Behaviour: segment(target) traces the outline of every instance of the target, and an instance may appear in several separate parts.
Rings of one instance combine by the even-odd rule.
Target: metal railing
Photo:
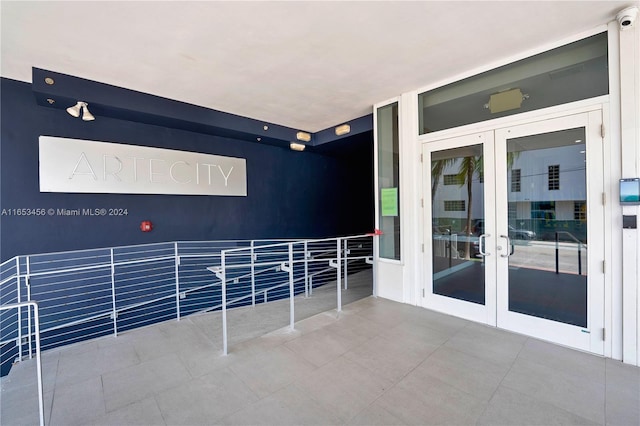
[[[560,235],[565,235],[569,237],[569,239],[577,243],[577,261],[578,275],[582,275],[582,248],[585,247],[586,249],[586,245],[572,234],[566,231],[555,231],[555,273],[559,275],[559,257]]]
[[[23,311],[26,307],[29,318],[31,318],[31,310],[33,310],[33,332],[35,347],[36,368],[38,393],[39,417],[39,425],[45,426],[42,369],[40,341],[40,325],[39,308],[37,302],[31,301],[27,302],[14,303],[0,306],[0,313],[4,314],[8,313],[10,317],[14,315],[12,311],[16,310],[15,315],[14,326],[16,330],[18,329],[17,325]],[[30,352],[29,356],[31,359],[32,355]]]
[[[27,301],[38,301],[42,350],[106,335],[116,335],[123,331],[162,321],[220,309],[227,298],[222,296],[227,289],[206,268],[221,266],[221,252],[237,249],[259,259],[243,271],[230,275],[229,291],[231,307],[251,305],[288,297],[289,293],[283,289],[282,275],[288,261],[288,252],[275,242],[286,244],[292,240],[244,240],[226,241],[172,242],[33,255],[16,257],[0,264],[0,305],[4,306]],[[19,310],[14,315],[0,310],[0,365],[3,375],[7,374],[12,364],[32,355],[35,337],[32,332],[33,314]],[[302,282],[306,292],[312,293],[314,286],[324,284],[335,277],[335,270],[325,267],[331,257],[330,249],[317,243],[309,243],[307,269],[295,272],[296,290]],[[315,260],[325,262],[324,268],[314,266]],[[244,288],[238,284],[251,282],[254,287]],[[297,249],[295,255],[297,261],[302,258],[301,251]],[[363,248],[353,247],[354,253]],[[243,259],[236,256],[237,264]],[[295,241],[302,247],[306,243]],[[370,243],[366,250],[371,251]]]
[[[347,289],[349,268],[356,266],[369,265],[373,264],[373,249],[372,234],[347,237],[299,241],[222,250],[220,264],[206,268],[214,273],[221,283],[223,355],[228,355],[228,345],[227,309],[255,302],[256,298],[263,297],[267,302],[268,294],[279,294],[280,298],[289,297],[289,327],[293,330],[295,319],[295,296],[303,293],[307,297],[313,293],[314,283],[336,279],[336,304],[338,313],[342,308],[342,288]],[[263,274],[268,274],[270,280],[263,280]]]

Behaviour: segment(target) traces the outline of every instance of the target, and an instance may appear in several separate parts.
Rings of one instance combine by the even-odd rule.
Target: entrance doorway
[[[425,259],[424,306],[465,318],[603,355],[604,279],[601,263],[604,258],[602,193],[603,189],[602,166],[601,111],[594,111],[423,144],[423,162],[425,209],[425,240],[430,248]]]

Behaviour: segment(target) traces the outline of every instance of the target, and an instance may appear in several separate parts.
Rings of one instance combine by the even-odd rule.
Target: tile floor
[[[415,307],[369,296],[344,306],[342,312],[328,310],[297,322],[294,332],[285,327],[263,335],[231,339],[229,356],[221,356],[219,316],[215,313],[157,325],[48,352],[42,357],[47,425],[307,425],[410,425],[414,424],[485,425],[592,425],[640,425],[640,369],[530,338]],[[37,407],[34,362],[20,363],[2,383],[1,425],[37,424]],[[281,306],[277,313],[256,315],[257,309],[246,308],[229,315],[231,338],[235,327],[242,330],[252,317],[273,327],[288,320],[288,309]],[[302,311],[307,301],[296,302]]]

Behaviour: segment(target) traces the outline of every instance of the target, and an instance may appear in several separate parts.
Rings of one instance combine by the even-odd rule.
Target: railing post
[[[308,265],[308,243],[306,239],[304,242],[304,260],[305,292],[305,298],[309,298],[309,286]]]
[[[344,289],[347,290],[348,288],[348,270],[347,272],[348,256],[349,252],[348,251],[348,239],[345,239],[344,242]]]
[[[22,313],[20,308],[18,308],[17,316],[18,322],[18,341],[17,341],[19,360],[22,361],[22,320],[21,316]],[[19,261],[20,257],[16,257],[17,277],[16,283],[17,287],[17,304],[21,303],[21,293],[20,284],[21,280],[20,269],[20,265]],[[25,282],[27,279],[25,277]]]
[[[374,233],[372,237],[373,260],[372,258],[373,263],[372,268],[372,276],[373,298],[378,296],[377,292],[378,286],[377,286],[379,255],[379,242],[378,240],[379,236]]]
[[[295,311],[294,313],[295,306],[294,299],[295,295],[294,286],[294,274],[293,251],[293,243],[289,243],[289,280],[290,302],[290,328],[293,332],[294,328],[295,318]]]
[[[337,312],[341,312],[342,308],[341,291],[341,239],[337,238],[336,242],[337,268],[336,267],[337,273]]]
[[[226,283],[225,252],[221,250],[221,289],[222,317],[223,339],[223,355],[228,355],[227,344],[227,317],[226,294]]]
[[[27,293],[27,301],[29,302],[31,301],[30,280],[30,256],[26,257],[27,274],[25,278]],[[31,327],[31,311],[27,306],[28,322],[28,328],[27,326],[28,333],[29,359],[32,359],[32,352],[33,352],[32,348]]]
[[[178,243],[174,241],[174,250],[175,272],[175,276],[176,298],[176,303],[177,321],[180,321],[181,318],[180,313],[180,296],[179,271],[180,259],[178,251]]]
[[[579,242],[578,245],[578,271],[579,275],[582,275],[582,270],[581,251],[581,242]]]
[[[111,277],[112,301],[112,315],[114,331],[114,337],[117,337],[117,315],[116,302],[115,279],[115,272],[114,255],[114,251],[112,247],[110,250],[110,255]]]
[[[43,389],[42,370],[41,352],[40,341],[39,309],[37,302],[32,302],[34,311],[35,331],[36,357],[36,362],[38,385],[39,411],[39,417],[40,425],[45,426],[44,407]],[[29,334],[31,334],[30,329],[29,330]]]
[[[255,307],[256,300],[255,291],[255,257],[254,240],[251,240],[251,247],[250,251],[251,259],[251,288],[252,302],[252,306]]]
[[[559,235],[557,231],[555,234],[555,273],[559,275]]]

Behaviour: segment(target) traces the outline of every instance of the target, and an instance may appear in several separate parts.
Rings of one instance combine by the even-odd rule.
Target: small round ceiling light
[[[51,98],[47,98],[47,101],[50,105],[55,103],[55,100]]]
[[[268,126],[266,125],[264,125],[263,128],[266,132],[268,130]]]
[[[50,77],[46,77],[44,80],[46,84],[51,85],[53,85],[55,83],[54,79]]]

